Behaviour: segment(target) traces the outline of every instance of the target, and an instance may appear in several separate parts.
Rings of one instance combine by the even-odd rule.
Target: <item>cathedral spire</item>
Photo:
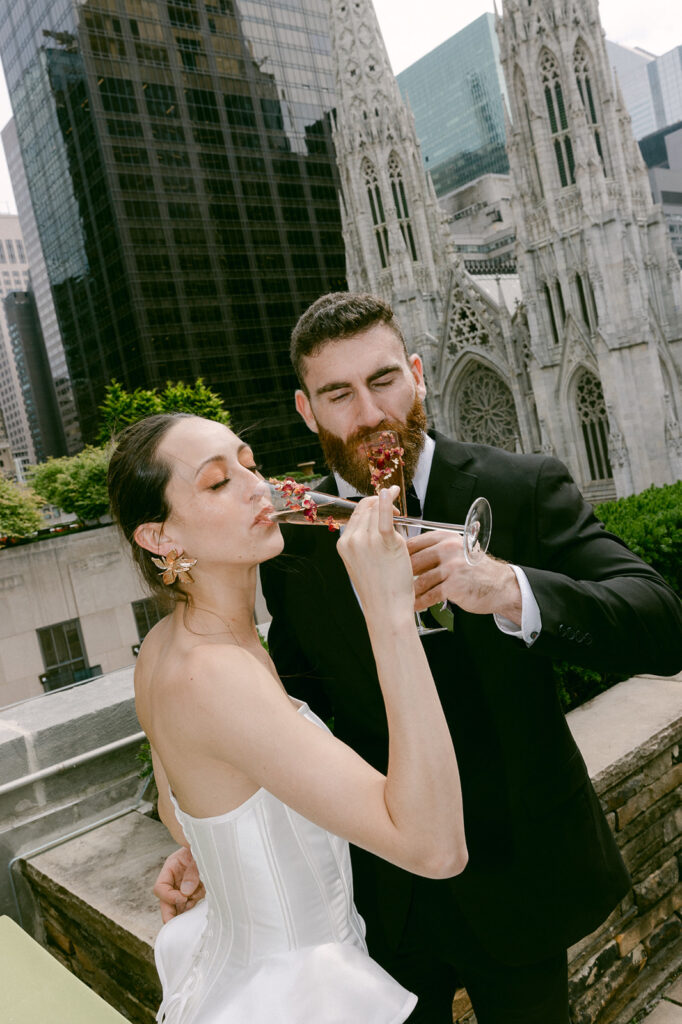
[[[520,283],[527,302],[534,366],[534,386],[540,419],[553,423],[559,451],[576,451],[571,468],[589,494],[592,485],[596,496],[607,480],[619,495],[643,488],[669,475],[661,422],[653,422],[646,408],[661,391],[664,371],[675,362],[680,337],[679,284],[669,275],[670,247],[659,207],[653,205],[647,174],[607,54],[596,0],[502,0],[503,13],[497,24],[501,58],[511,102],[508,150],[513,185]],[[612,435],[618,422],[619,444],[608,447],[597,440]],[[574,422],[580,422],[582,435],[574,435]],[[645,382],[637,367],[647,366]]]
[[[363,120],[366,124],[355,124],[360,130],[367,129],[371,111],[374,118],[384,116],[389,109],[398,109],[402,101],[371,0],[330,0],[330,31],[332,50],[336,60],[336,89],[337,101],[347,115],[351,113],[354,121]]]
[[[343,193],[342,214],[347,260],[347,276],[350,289],[367,289],[409,309],[413,337],[436,332],[440,313],[435,296],[443,293],[447,267],[448,234],[429,178],[424,169],[412,115],[402,97],[394,76],[371,0],[330,0],[331,37],[335,64],[337,102],[334,137]]]

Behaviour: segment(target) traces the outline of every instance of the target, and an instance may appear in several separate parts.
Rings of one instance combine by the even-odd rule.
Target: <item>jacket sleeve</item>
[[[522,565],[539,606],[542,620],[542,632],[531,650],[539,654],[598,669],[635,674],[644,672],[670,676],[682,668],[682,605],[673,591],[654,569],[637,557],[622,541],[606,531],[580,493],[562,462],[548,457],[540,465],[535,492],[535,507],[526,526],[535,534],[529,538],[532,564]]]

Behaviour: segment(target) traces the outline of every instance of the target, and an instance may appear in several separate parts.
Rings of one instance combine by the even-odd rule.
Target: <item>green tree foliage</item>
[[[0,535],[11,537],[25,537],[37,531],[44,523],[40,510],[44,502],[28,489],[19,487],[0,475]]]
[[[106,478],[109,453],[108,449],[88,446],[75,456],[49,459],[45,462],[29,469],[30,483],[37,494],[66,513],[75,514],[81,522],[97,521],[108,512],[108,502]]]
[[[657,487],[653,486],[641,493],[597,506],[594,511],[608,531],[619,537],[640,557],[654,567],[677,593],[682,592],[682,480],[672,485]],[[566,711],[581,704],[623,680],[624,676],[570,665],[567,661],[553,665],[560,699]]]
[[[97,440],[105,445],[124,427],[152,414],[166,412],[187,412],[229,425],[230,417],[223,404],[223,400],[199,378],[194,384],[167,382],[163,390],[139,388],[132,392],[126,391],[122,385],[114,379],[107,388],[105,398],[100,407],[100,426]]]

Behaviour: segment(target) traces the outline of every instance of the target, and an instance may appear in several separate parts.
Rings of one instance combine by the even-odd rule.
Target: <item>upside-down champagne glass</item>
[[[279,523],[323,526],[332,531],[337,530],[348,521],[357,506],[355,502],[311,489],[306,485],[287,478],[283,480],[271,479],[266,482],[273,511],[267,514],[270,521]],[[463,525],[424,520],[420,518],[399,514],[394,517],[395,525],[414,526],[424,530],[443,530],[456,532],[464,536],[464,552],[467,562],[472,565],[482,558],[488,547],[491,529],[491,510],[486,498],[477,498],[471,506]]]

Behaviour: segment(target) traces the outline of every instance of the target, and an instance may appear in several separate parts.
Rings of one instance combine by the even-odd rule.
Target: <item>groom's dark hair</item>
[[[307,393],[303,375],[303,359],[319,351],[326,343],[352,337],[378,324],[384,323],[393,330],[408,355],[404,337],[390,305],[378,297],[367,293],[333,292],[321,296],[302,314],[294,328],[291,336],[290,355],[292,363],[302,389]]]

